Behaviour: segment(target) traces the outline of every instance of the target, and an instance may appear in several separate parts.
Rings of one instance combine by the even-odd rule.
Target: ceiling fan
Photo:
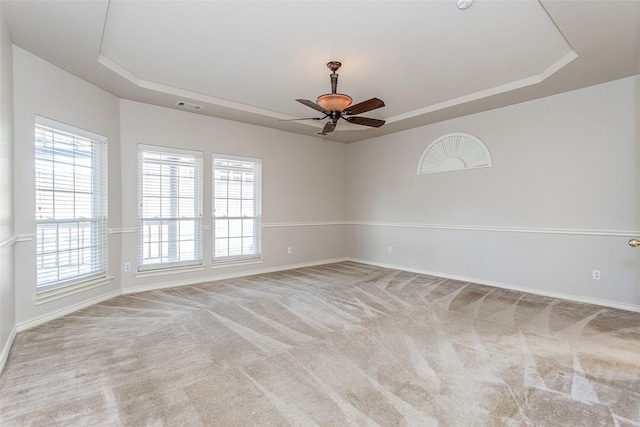
[[[337,61],[331,61],[326,66],[333,72],[330,74],[331,82],[331,93],[319,96],[316,102],[303,99],[295,99],[299,102],[324,114],[323,117],[308,118],[295,120],[322,120],[329,117],[330,119],[318,134],[325,135],[334,131],[338,120],[341,118],[350,123],[373,127],[379,127],[385,124],[385,120],[364,117],[354,116],[363,113],[385,106],[384,102],[376,97],[351,106],[352,98],[347,95],[336,93],[337,89],[338,74],[335,72],[341,67],[341,63]]]

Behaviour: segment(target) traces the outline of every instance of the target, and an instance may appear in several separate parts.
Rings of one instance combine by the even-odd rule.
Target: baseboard
[[[82,302],[48,314],[17,324],[16,327],[17,332],[21,332],[55,319],[93,305],[121,295],[121,290],[117,290]]]
[[[304,263],[284,265],[282,266],[266,268],[229,273],[220,274],[204,277],[200,277],[188,280],[175,281],[136,287],[122,289],[122,294],[128,294],[176,287],[192,285],[210,282],[237,278],[270,273],[329,264],[334,263],[347,261],[350,259],[346,258],[340,258],[328,259]]]
[[[125,289],[121,289],[102,295],[45,315],[20,323],[16,325],[10,343],[12,344],[15,333],[26,330],[82,309],[121,295],[181,286],[191,285],[226,279],[243,277],[255,275],[328,264],[333,263],[347,261],[347,258],[336,258],[304,263],[294,264],[276,267],[223,274],[205,277],[201,277],[185,281],[178,281],[168,282],[139,287]],[[3,358],[7,358],[9,345],[5,350],[7,354],[2,354]]]
[[[544,296],[554,298],[596,305],[624,310],[634,312],[640,312],[640,306],[593,298],[547,291],[510,284],[490,281],[462,276],[453,275],[444,273],[412,268],[355,258],[347,258],[346,260],[359,263],[386,268],[422,274],[465,282],[469,282],[494,287]]]
[[[514,285],[455,275],[371,261],[357,258],[344,257],[331,259],[252,270],[201,277],[189,280],[168,282],[133,288],[120,289],[109,293],[65,308],[61,310],[20,323],[15,326],[2,352],[0,362],[0,373],[4,366],[16,333],[20,332],[82,309],[121,295],[169,288],[256,275],[316,266],[348,261],[381,267],[428,275],[500,288],[555,298],[603,306],[635,312],[640,312],[640,306],[586,297],[546,291]]]
[[[2,373],[6,363],[15,338],[17,331],[15,326],[9,336],[4,346],[0,355],[0,374]]]

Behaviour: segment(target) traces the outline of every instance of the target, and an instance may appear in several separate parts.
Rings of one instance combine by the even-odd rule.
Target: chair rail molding
[[[490,226],[474,225],[435,224],[417,223],[375,222],[377,221],[349,221],[345,224],[364,226],[387,227],[427,229],[447,229],[452,230],[475,231],[505,232],[516,233],[560,234],[569,235],[611,236],[623,237],[640,233],[640,230],[617,230],[593,229],[546,228],[524,227]]]

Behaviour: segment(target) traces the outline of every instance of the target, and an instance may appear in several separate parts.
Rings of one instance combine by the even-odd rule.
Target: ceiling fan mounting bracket
[[[337,61],[331,61],[327,63],[327,67],[334,73],[342,66],[341,62]]]

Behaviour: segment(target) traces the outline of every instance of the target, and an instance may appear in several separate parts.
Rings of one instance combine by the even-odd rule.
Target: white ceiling
[[[476,0],[469,9],[459,10],[453,0],[423,1],[126,1],[2,1],[2,13],[14,44],[119,97],[175,108],[176,101],[186,101],[205,106],[199,113],[314,136],[324,123],[311,121],[285,122],[279,120],[319,116],[317,112],[294,101],[298,98],[311,99],[331,91],[327,61],[340,60],[338,91],[350,95],[356,103],[374,97],[384,99],[386,107],[361,115],[388,121],[379,130],[340,122],[334,133],[320,138],[351,142],[621,78],[640,73],[640,1]]]

